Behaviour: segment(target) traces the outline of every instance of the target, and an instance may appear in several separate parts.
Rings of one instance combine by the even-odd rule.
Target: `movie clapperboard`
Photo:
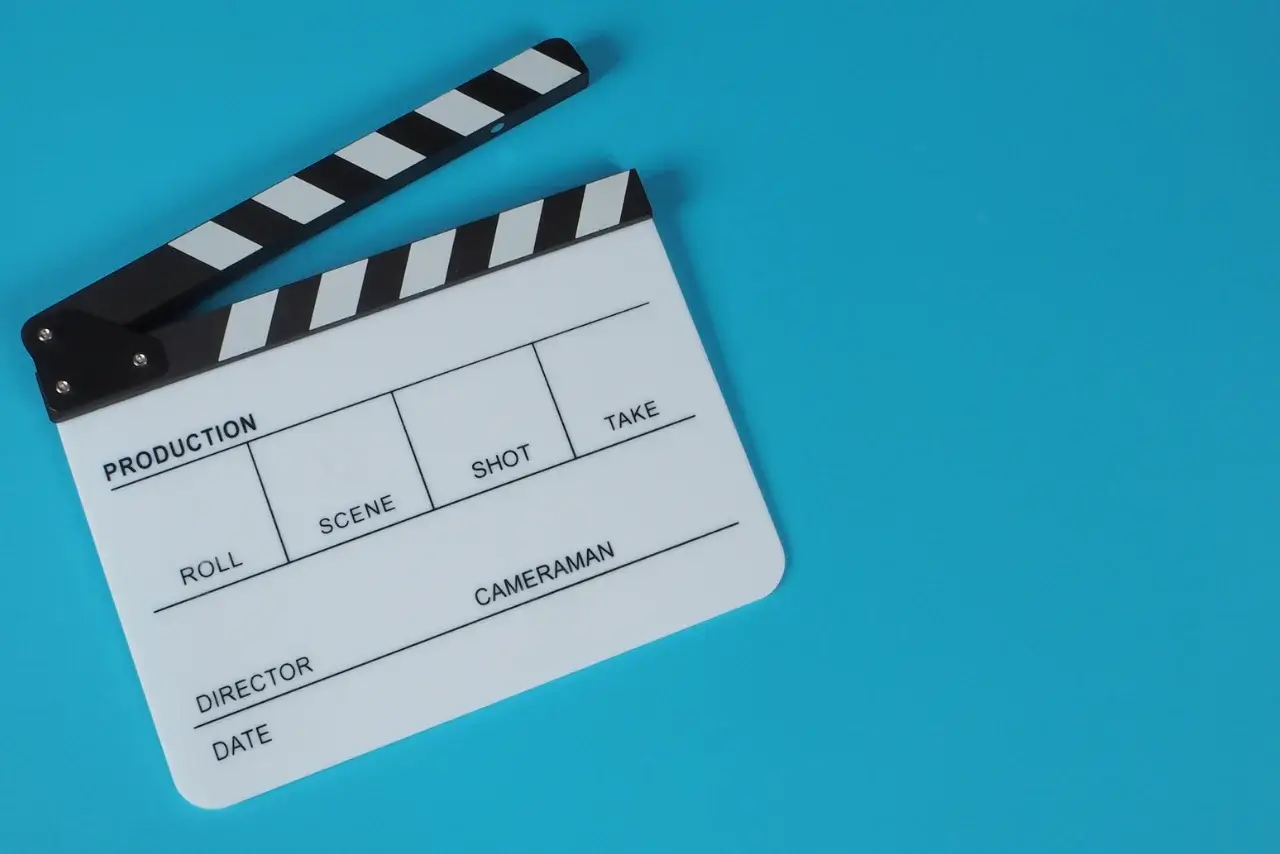
[[[664,250],[641,178],[634,170],[608,176],[215,310],[190,314],[196,302],[308,238],[587,87],[589,70],[569,42],[553,38],[515,56],[201,224],[31,318],[21,330],[48,412],[58,429],[173,779],[186,800],[211,809],[238,802],[768,595],[784,572],[782,547]]]

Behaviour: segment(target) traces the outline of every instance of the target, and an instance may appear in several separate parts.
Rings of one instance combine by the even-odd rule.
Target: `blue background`
[[[211,2],[12,0],[0,25],[0,431],[3,570],[0,574],[0,851],[735,851],[1052,852],[1280,851],[1280,628],[1280,335],[1280,6],[1275,3],[737,2],[547,0]],[[172,787],[54,430],[45,420],[16,332],[27,315],[439,91],[549,34],[575,39],[599,75],[591,90],[252,277],[236,294],[275,285],[609,171],[634,165],[650,177],[658,221],[786,543],[789,572],[773,596],[727,616],[223,812],[189,807]]]

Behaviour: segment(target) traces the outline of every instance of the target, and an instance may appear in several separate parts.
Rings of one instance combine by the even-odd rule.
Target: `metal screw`
[[[42,328],[38,330],[37,335],[38,340],[42,342],[47,342],[52,339],[53,335],[50,329],[46,328]]]
[[[55,383],[55,391],[59,394],[67,394],[70,390],[70,384],[64,380],[60,380]]]
[[[145,353],[137,353],[132,356],[132,361],[135,366],[142,367],[147,365],[148,359]]]

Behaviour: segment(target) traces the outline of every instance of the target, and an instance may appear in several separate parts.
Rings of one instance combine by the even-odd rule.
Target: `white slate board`
[[[59,430],[174,780],[184,797],[203,808],[229,805],[766,596],[781,579],[782,548],[653,223],[645,220],[222,366],[59,424]]]

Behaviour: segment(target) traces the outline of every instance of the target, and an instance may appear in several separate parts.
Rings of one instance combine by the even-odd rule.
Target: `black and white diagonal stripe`
[[[162,329],[157,332],[167,351],[173,379],[212,367],[217,363],[305,336],[333,324],[386,307],[392,303],[454,284],[488,271],[652,216],[651,208],[639,176],[633,171],[610,176],[345,266]]]
[[[266,246],[292,239],[299,228],[426,160],[439,155],[464,138],[490,128],[582,73],[576,68],[549,55],[545,44],[528,50],[423,105],[170,242],[168,246],[217,270],[223,270]]]
[[[586,67],[571,45],[560,39],[551,38],[413,110],[191,230],[97,282],[77,295],[100,317],[130,323],[182,293],[220,286],[228,276],[237,275],[293,246],[313,234],[483,142],[500,123],[508,128],[585,86]]]

